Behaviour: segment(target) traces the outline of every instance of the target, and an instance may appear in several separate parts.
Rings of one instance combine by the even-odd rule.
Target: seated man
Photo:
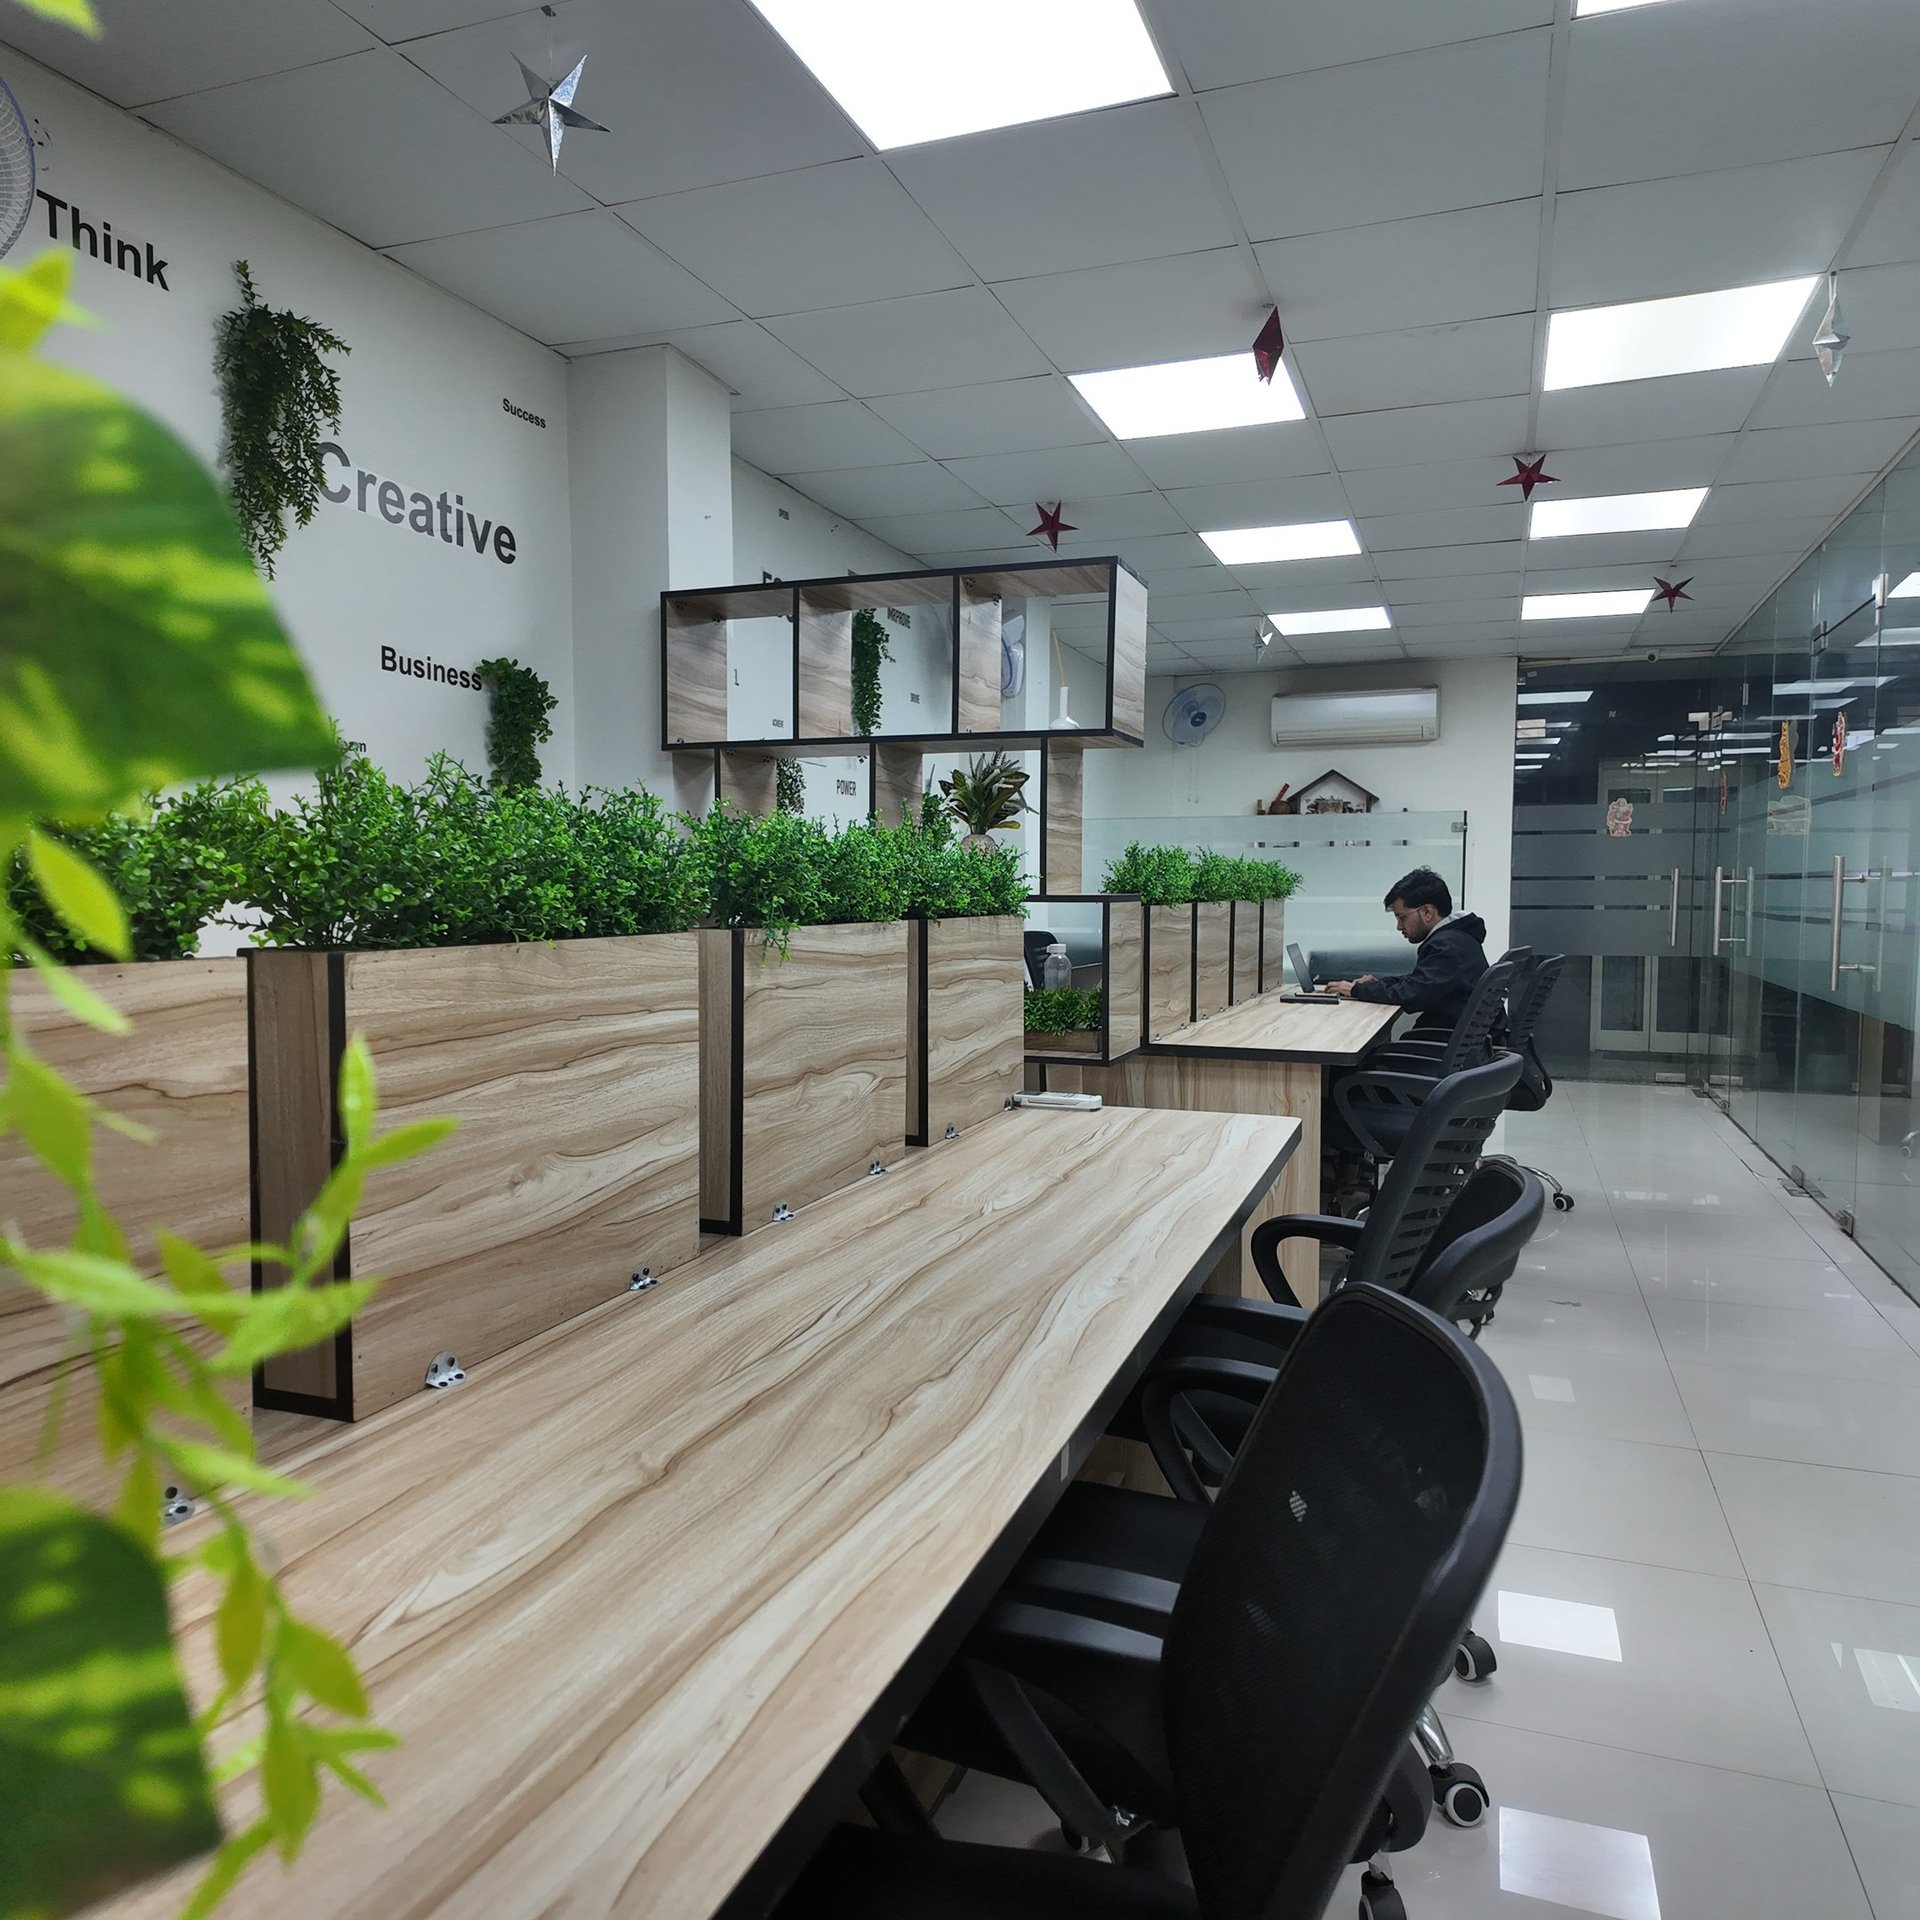
[[[1419,867],[1390,888],[1384,903],[1403,937],[1418,949],[1413,968],[1405,975],[1383,979],[1364,974],[1356,980],[1325,983],[1324,991],[1358,1000],[1397,1005],[1420,1016],[1419,1025],[1434,1030],[1452,1030],[1488,964],[1482,944],[1487,928],[1477,915],[1455,912],[1448,883],[1433,870]]]

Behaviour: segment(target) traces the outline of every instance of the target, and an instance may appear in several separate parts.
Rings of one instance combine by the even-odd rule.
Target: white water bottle
[[[1046,948],[1043,961],[1043,989],[1050,990],[1070,988],[1072,984],[1072,965],[1065,944],[1056,940]]]

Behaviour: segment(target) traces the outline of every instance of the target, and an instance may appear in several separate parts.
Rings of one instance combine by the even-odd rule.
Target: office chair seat
[[[1152,1872],[1039,1851],[924,1839],[849,1827],[838,1828],[777,1910],[776,1920],[1200,1920],[1193,1889]]]

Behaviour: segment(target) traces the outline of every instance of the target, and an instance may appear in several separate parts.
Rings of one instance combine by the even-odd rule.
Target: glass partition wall
[[[1580,677],[1571,667],[1528,674],[1522,693],[1564,697],[1523,704],[1516,790],[1514,940],[1572,954],[1544,1050],[1557,1072],[1684,1081],[1714,1101],[1917,1298],[1920,1294],[1920,1115],[1915,1106],[1915,1032],[1920,1023],[1920,454],[1910,454],[1711,658]],[[1608,739],[1607,724],[1636,709],[1636,725]],[[1572,724],[1531,729],[1540,714]]]

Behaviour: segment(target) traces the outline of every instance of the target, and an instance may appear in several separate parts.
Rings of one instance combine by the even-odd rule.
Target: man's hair
[[[1382,904],[1390,910],[1396,901],[1409,908],[1435,906],[1443,918],[1451,914],[1454,908],[1451,893],[1446,880],[1430,868],[1422,867],[1411,871],[1389,889]]]

